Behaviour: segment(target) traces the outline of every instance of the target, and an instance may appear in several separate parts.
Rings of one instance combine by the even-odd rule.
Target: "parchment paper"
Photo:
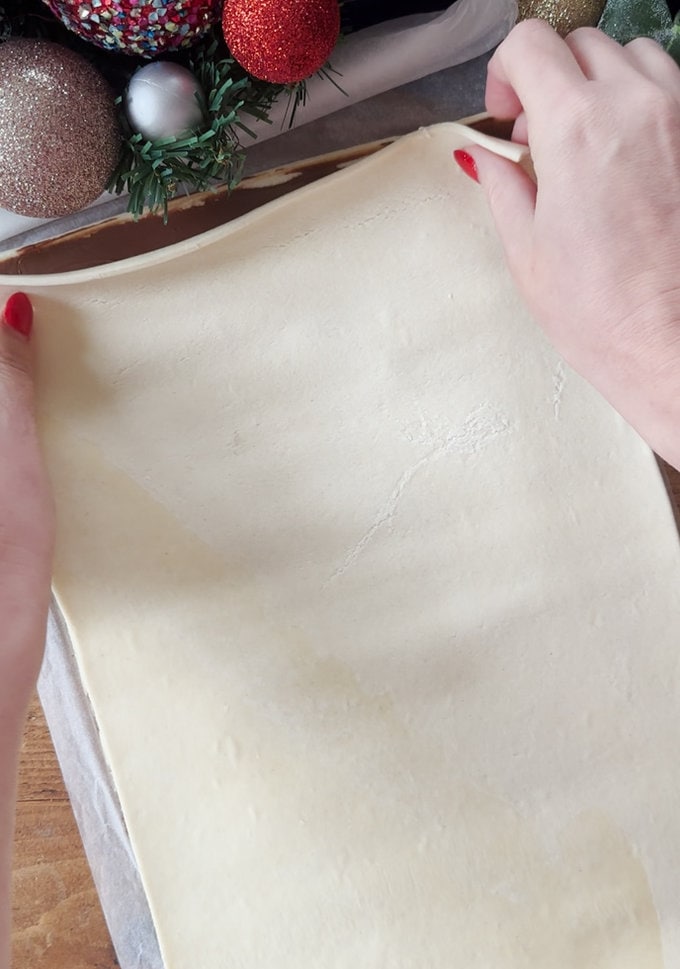
[[[68,635],[54,602],[49,616],[46,650],[38,685],[39,694],[96,886],[121,969],[164,969],[152,920],[111,777],[100,747],[97,727],[88,699],[83,690]]]

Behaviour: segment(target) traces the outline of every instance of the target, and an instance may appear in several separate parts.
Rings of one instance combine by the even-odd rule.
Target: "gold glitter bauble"
[[[16,39],[0,44],[0,206],[21,215],[39,217],[58,217],[77,211],[96,199],[105,188],[120,155],[121,137],[113,94],[103,77],[80,56],[65,48],[47,41]]]
[[[546,20],[563,36],[575,29],[584,26],[594,26],[598,23],[604,7],[605,0],[518,0],[519,20],[534,18]]]
[[[309,77],[325,64],[338,39],[340,27],[340,13],[338,0],[227,0],[224,7],[223,26],[226,42],[233,57],[253,76],[273,83],[292,84]]]

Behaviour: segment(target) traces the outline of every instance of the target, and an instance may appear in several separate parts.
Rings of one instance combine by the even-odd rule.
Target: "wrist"
[[[548,333],[569,364],[594,386],[641,436],[657,454],[675,467],[680,467],[680,315],[678,311],[680,293],[670,298],[648,298],[626,313],[621,305],[610,307],[608,311],[602,305],[600,315],[592,311],[576,315],[584,321],[580,326],[559,331],[557,327],[545,326]]]
[[[43,627],[28,633],[23,629],[21,635],[12,635],[10,631],[4,631],[0,637],[0,721],[6,730],[13,722],[21,730],[28,705],[35,688],[43,656],[45,635]]]
[[[628,419],[658,455],[676,468],[680,468],[680,319],[676,299],[654,302],[639,324],[640,341],[638,353],[631,356],[630,374],[632,379],[628,381],[628,392],[635,404],[635,413]],[[624,385],[622,395],[627,391]]]
[[[613,361],[605,374],[598,372],[596,379],[591,379],[588,374],[584,374],[655,452],[668,463],[680,470],[680,346],[652,352],[646,360],[642,354],[625,362]]]

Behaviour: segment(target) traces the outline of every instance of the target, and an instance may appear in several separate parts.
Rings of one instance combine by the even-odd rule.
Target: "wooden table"
[[[14,894],[13,969],[115,969],[118,965],[109,937],[42,712],[36,697],[31,707],[25,735],[20,774],[14,869]],[[680,473],[668,470],[675,505],[680,514]]]
[[[42,711],[36,695],[31,705],[25,735],[20,768],[13,882],[13,969],[113,969],[118,966],[86,859]]]

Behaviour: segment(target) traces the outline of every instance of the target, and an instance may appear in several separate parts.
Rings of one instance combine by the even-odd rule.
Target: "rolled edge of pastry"
[[[536,181],[535,173],[529,147],[525,145],[487,134],[467,124],[459,122],[453,122],[450,127],[458,134],[472,143],[478,145],[495,154],[521,166],[534,181]],[[478,115],[468,121],[478,121],[488,116]]]

